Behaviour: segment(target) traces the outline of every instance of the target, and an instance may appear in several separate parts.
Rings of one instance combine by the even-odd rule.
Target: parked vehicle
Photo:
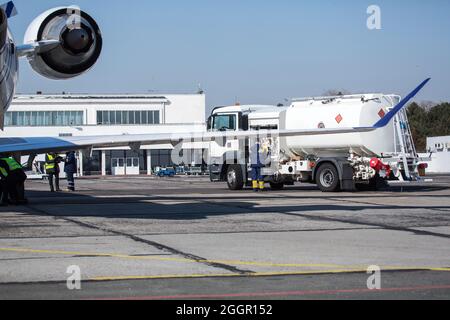
[[[262,169],[265,179],[273,189],[279,189],[297,182],[315,183],[323,192],[332,192],[340,190],[352,191],[356,189],[374,189],[386,180],[407,180],[412,181],[420,179],[418,172],[421,159],[417,155],[405,110],[399,112],[393,122],[385,127],[371,132],[339,134],[324,136],[319,135],[279,137],[274,136],[261,138],[270,147],[270,163]],[[214,109],[208,121],[208,131],[287,130],[296,130],[320,128],[361,127],[371,126],[385,116],[400,100],[400,96],[377,94],[296,99],[288,106],[279,107],[251,105],[223,107]],[[226,181],[230,190],[239,190],[249,183],[250,161],[250,147],[256,142],[243,138],[234,140],[229,139],[220,144],[216,141],[210,142],[209,153],[210,175],[211,181]]]
[[[176,172],[174,168],[161,168],[160,170],[156,172],[156,175],[159,177],[174,177],[176,174]]]

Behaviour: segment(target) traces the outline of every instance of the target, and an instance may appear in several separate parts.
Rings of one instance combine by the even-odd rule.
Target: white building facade
[[[421,156],[426,157],[431,153],[431,161],[427,162],[428,166],[427,173],[440,174],[450,174],[450,136],[441,136],[439,137],[431,137],[427,138],[427,149],[430,153],[426,154],[421,154]]]
[[[15,137],[46,137],[116,135],[158,133],[187,133],[202,132],[206,130],[205,122],[206,96],[202,94],[109,95],[21,95],[16,97],[5,117],[5,129],[0,136]],[[173,166],[171,159],[172,145],[159,145],[157,146],[141,146],[139,151],[128,148],[94,149],[92,154],[79,153],[79,175],[126,175],[151,174],[155,168]],[[190,163],[201,163],[201,155],[203,151],[200,145],[200,150],[192,149],[182,151],[190,154],[186,157]],[[42,162],[45,156],[41,155],[37,159]]]

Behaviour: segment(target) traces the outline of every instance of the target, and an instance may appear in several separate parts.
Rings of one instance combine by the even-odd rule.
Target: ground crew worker
[[[27,178],[27,177],[23,169],[21,164],[17,162],[14,158],[10,157],[8,158],[2,158],[3,161],[6,162],[7,167],[6,168],[7,176],[6,181],[8,192],[12,202],[17,205],[20,204],[25,204],[28,202],[24,195],[25,191],[24,184]]]
[[[0,159],[0,205],[3,206],[8,206],[9,204],[9,198],[7,180],[9,173],[9,167],[7,163],[2,159]]]
[[[45,170],[48,175],[49,183],[51,192],[60,192],[61,190],[59,184],[59,179],[60,171],[59,164],[63,159],[55,154],[56,153],[48,153],[50,154],[46,154],[45,169]]]
[[[269,153],[268,146],[262,144],[258,141],[255,142],[251,148],[250,152],[251,164],[252,187],[255,192],[264,191],[265,187],[264,178],[262,174],[262,168],[266,166],[267,161]]]
[[[76,160],[75,152],[68,152],[66,154],[64,170],[66,174],[68,183],[68,187],[67,190],[72,192],[75,191],[75,183],[74,176],[77,171],[77,158]]]

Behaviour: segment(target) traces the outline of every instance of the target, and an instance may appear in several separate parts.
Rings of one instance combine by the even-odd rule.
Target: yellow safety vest
[[[55,162],[46,162],[45,165],[45,170],[50,170],[55,169]],[[49,160],[50,161],[54,161],[55,159],[56,158],[49,154],[47,156]]]

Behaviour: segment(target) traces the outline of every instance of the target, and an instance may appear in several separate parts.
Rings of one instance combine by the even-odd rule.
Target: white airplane
[[[25,44],[21,46],[16,46],[8,29],[8,20],[15,12],[14,3],[10,2],[0,7],[0,82],[0,127],[4,126],[4,115],[9,107],[14,95],[17,79],[19,57],[27,57],[32,67],[37,73],[52,79],[68,79],[79,75],[89,70],[95,63],[100,55],[102,47],[102,35],[95,21],[88,14],[73,7],[61,7],[48,10],[34,20],[29,27],[25,36]],[[212,141],[223,138],[248,138],[271,135],[281,136],[300,136],[325,135],[345,133],[369,132],[379,129],[388,125],[399,111],[431,80],[427,79],[408,95],[383,118],[372,126],[349,128],[293,130],[226,132],[210,132],[190,134],[154,134],[150,133],[135,135],[125,135],[56,137],[0,138],[0,155],[12,155],[17,158],[23,155],[34,155],[49,152],[61,152],[83,150],[91,150],[95,148],[122,147],[128,146],[135,150],[142,145],[163,144],[171,144],[176,145],[183,141]]]
[[[27,29],[25,36],[24,45],[16,46],[8,27],[8,19],[17,14],[14,4],[12,0],[0,7],[0,112],[0,125],[3,130],[4,116],[14,96],[18,75],[18,58],[27,57],[33,69],[41,75],[51,79],[67,79],[75,77],[87,71],[95,64],[99,57],[102,49],[102,35],[94,19],[84,12],[75,7],[60,7],[48,10],[36,18]]]

